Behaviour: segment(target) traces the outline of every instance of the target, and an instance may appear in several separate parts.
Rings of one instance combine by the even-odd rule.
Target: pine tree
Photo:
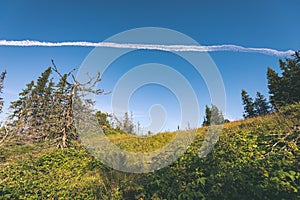
[[[52,92],[53,82],[49,79],[51,72],[51,68],[46,69],[38,79],[35,86],[34,81],[32,81],[26,85],[28,87],[22,91],[19,95],[19,100],[12,102],[10,107],[13,111],[10,119],[15,119],[13,125],[14,130],[19,133],[24,133],[32,139],[37,140],[47,137],[47,132],[50,126],[48,125],[49,116],[52,106]]]
[[[209,105],[206,105],[205,110],[205,115],[204,120],[202,124],[204,126],[209,126],[210,124],[211,115],[211,111],[209,107],[207,106]]]
[[[214,105],[210,108],[206,105],[205,111],[205,115],[204,120],[202,124],[204,126],[215,125],[219,125],[224,123],[224,117],[221,111]]]
[[[130,117],[128,112],[126,112],[125,111],[124,116],[122,121],[119,120],[120,123],[119,126],[121,130],[129,134],[133,134],[134,133],[134,129],[133,116],[132,111]]]
[[[224,117],[222,113],[217,107],[218,106],[212,105],[211,110],[211,124],[215,125],[219,125],[224,123]]]
[[[276,110],[285,105],[286,105],[298,102],[300,101],[300,63],[299,54],[296,52],[293,58],[288,58],[284,61],[279,59],[280,68],[282,72],[281,77],[275,71],[270,68],[268,68],[267,74],[269,91],[271,103]]]
[[[50,67],[45,70],[37,80],[37,82],[35,86],[32,91],[32,96],[31,103],[32,107],[30,109],[32,110],[31,115],[31,120],[30,125],[29,134],[33,135],[34,139],[42,139],[47,137],[50,125],[49,122],[49,115],[51,111],[53,105],[52,98],[53,83],[50,77],[52,71]]]
[[[134,127],[135,129],[135,126],[133,120],[133,114],[131,111],[130,117],[128,113],[129,112],[125,112],[123,117],[121,118],[117,118],[119,117],[114,116],[114,124],[116,125],[115,129],[118,130],[120,130],[126,133],[130,134],[134,134],[135,132]]]
[[[251,98],[245,90],[242,90],[241,94],[242,98],[242,103],[244,107],[244,111],[243,116],[245,118],[250,118],[256,116],[255,111],[253,99]]]
[[[12,128],[15,133],[21,133],[23,137],[32,141],[50,139],[58,143],[58,147],[64,148],[68,146],[68,142],[73,139],[77,139],[77,135],[75,127],[75,120],[79,120],[83,117],[87,117],[92,118],[92,110],[88,107],[94,104],[92,101],[88,99],[81,100],[79,97],[80,96],[79,91],[89,92],[95,94],[100,94],[104,91],[97,89],[98,90],[93,89],[96,83],[100,81],[100,74],[99,72],[95,78],[90,78],[87,83],[81,83],[76,80],[72,73],[73,71],[63,75],[58,71],[53,61],[53,68],[49,67],[43,72],[36,82],[32,81],[25,86],[27,86],[19,95],[19,100],[12,102],[10,107],[12,111],[10,118],[12,121]],[[58,74],[60,78],[59,82],[56,84],[51,76],[52,70]],[[81,114],[75,119],[74,115],[74,105]],[[69,76],[73,78],[73,83],[67,80]]]
[[[255,114],[256,116],[260,116],[265,115],[270,113],[270,109],[271,109],[269,104],[265,96],[263,95],[259,92],[257,92],[255,102],[254,101]]]
[[[277,72],[270,68],[268,68],[267,73],[268,81],[268,85],[270,97],[270,101],[274,108],[277,108],[283,106],[285,101],[283,93],[283,88],[281,85],[281,79],[278,74]]]
[[[52,138],[56,138],[58,141],[58,147],[65,148],[67,145],[67,140],[72,138],[76,139],[75,128],[71,119],[70,118],[72,114],[70,110],[72,107],[71,100],[72,84],[69,83],[67,79],[68,79],[68,74],[64,74],[60,76],[59,82],[55,85],[55,89],[53,92],[53,105],[51,113],[51,122],[56,125],[54,127],[53,125],[51,132],[51,136]]]
[[[23,91],[19,93],[19,99],[15,101],[11,102],[10,108],[12,111],[9,118],[13,121],[12,125],[12,129],[17,133],[25,133],[26,129],[31,125],[28,122],[31,116],[31,107],[32,100],[31,102],[32,97],[32,93],[34,85],[34,81],[31,81],[31,82],[27,84],[25,89],[21,90]]]

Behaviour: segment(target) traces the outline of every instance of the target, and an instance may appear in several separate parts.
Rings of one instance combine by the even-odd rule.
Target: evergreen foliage
[[[207,135],[208,126],[196,130],[197,136],[184,154],[171,165],[153,172],[142,174],[130,174],[117,171],[107,167],[95,159],[77,139],[76,130],[76,120],[87,119],[95,112],[89,107],[94,104],[88,99],[76,98],[84,95],[83,91],[101,95],[102,90],[95,90],[93,86],[101,80],[99,74],[85,83],[81,83],[72,75],[73,71],[66,74],[61,74],[53,62],[53,67],[47,68],[36,81],[30,81],[19,95],[19,99],[11,103],[10,126],[9,133],[14,135],[13,139],[5,142],[0,141],[0,199],[300,199],[300,146],[299,141],[300,125],[300,86],[299,53],[297,52],[294,58],[280,61],[280,67],[283,72],[281,76],[272,69],[268,68],[268,83],[271,102],[277,112],[272,112],[266,97],[258,91],[254,100],[242,89],[242,99],[244,107],[244,118],[259,116],[263,117],[233,122],[224,125],[218,141],[210,153],[205,157],[199,157],[203,142]],[[116,119],[116,125],[108,123],[109,114],[96,111],[97,121],[114,144],[127,151],[140,153],[145,152],[152,152],[162,148],[171,142],[178,135],[183,138],[188,137],[189,132],[179,131],[172,133],[163,133],[147,137],[138,137],[131,135],[110,133],[134,133],[133,115],[126,112],[122,120]],[[205,107],[205,115],[203,126],[216,125],[221,124],[225,121],[223,115],[216,106]],[[120,161],[122,165],[132,167],[141,167],[138,162],[124,163]],[[2,91],[6,71],[0,75],[0,94]],[[57,84],[51,76],[54,71],[59,77]],[[86,124],[81,125],[88,127],[93,121],[86,120]],[[81,114],[77,119],[73,117],[78,110]],[[0,97],[0,108],[3,108],[3,99]],[[160,159],[167,159],[164,154],[160,154]],[[160,162],[159,158],[148,162]],[[53,148],[53,143],[57,146],[64,149]],[[115,153],[107,152],[108,156]],[[180,147],[174,147],[174,152]],[[73,109],[74,104],[77,108]]]
[[[14,143],[7,143],[0,147],[0,193],[0,199],[128,199],[275,199],[300,199],[300,179],[299,166],[300,146],[299,141],[300,103],[281,108],[278,112],[258,118],[234,122],[225,124],[219,139],[212,151],[204,158],[199,158],[199,153],[207,127],[196,130],[198,134],[193,143],[182,156],[171,165],[156,171],[144,174],[132,174],[120,172],[107,167],[95,159],[85,150],[79,146],[75,148],[53,149],[46,141],[32,144],[18,145]],[[128,135],[109,135],[110,140],[125,150],[133,152],[151,152],[163,147],[173,139],[176,133],[164,133],[145,138]],[[136,163],[125,163],[130,166]],[[180,132],[181,136],[187,133]]]
[[[241,97],[242,95],[242,103],[244,106],[244,112],[243,117],[246,118],[250,118],[255,116],[255,113],[253,100],[245,90],[242,90]]]
[[[256,97],[254,101],[245,90],[242,90],[241,94],[242,98],[242,103],[244,107],[244,111],[243,116],[245,118],[251,118],[253,117],[265,115],[271,113],[272,111],[268,101],[267,101],[266,97],[259,92],[256,93]]]
[[[270,97],[270,101],[274,108],[278,110],[281,107],[286,105],[295,103],[300,101],[300,65],[299,52],[296,52],[293,58],[286,58],[285,61],[279,59],[279,66],[282,71],[280,75],[272,69],[268,67],[267,73],[268,85]]]
[[[10,107],[12,111],[9,118],[12,120],[11,127],[12,133],[16,136],[20,137],[24,141],[28,140],[30,141],[53,140],[57,142],[57,146],[63,148],[67,147],[71,140],[77,139],[77,136],[75,126],[75,121],[73,113],[73,107],[75,104],[80,108],[80,112],[85,114],[85,116],[92,115],[93,111],[89,109],[93,104],[93,102],[86,100],[81,101],[78,93],[83,91],[101,95],[102,90],[95,90],[90,87],[100,81],[100,73],[96,77],[92,78],[86,83],[79,83],[72,74],[72,71],[66,74],[61,74],[53,62],[53,66],[46,69],[37,80],[36,83],[32,80],[19,95],[19,99],[11,103]],[[51,76],[53,71],[59,76],[59,80],[56,84]],[[72,77],[73,79],[73,83],[67,80]]]
[[[221,111],[214,105],[210,108],[206,105],[205,110],[205,115],[204,120],[202,124],[204,126],[215,125],[219,125],[224,123],[224,117]]]
[[[258,116],[260,116],[268,114],[271,112],[271,108],[265,96],[263,95],[259,92],[258,93],[257,91],[256,96],[254,103],[255,114]]]
[[[131,134],[135,134],[134,126],[135,127],[133,120],[133,114],[131,111],[130,116],[128,112],[125,112],[123,117],[124,118],[120,119],[115,116],[114,118],[117,131],[118,130],[120,130],[126,133]]]

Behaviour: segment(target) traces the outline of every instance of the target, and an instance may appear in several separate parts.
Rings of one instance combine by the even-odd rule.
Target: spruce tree
[[[18,133],[24,133],[32,139],[35,140],[43,139],[48,136],[47,132],[50,126],[49,121],[49,115],[51,111],[52,105],[52,91],[53,83],[51,79],[50,81],[51,68],[46,69],[38,79],[36,85],[32,80],[27,86],[19,95],[19,100],[12,102],[10,107],[13,111],[10,118],[14,120],[13,125],[13,129]]]
[[[217,107],[218,106],[212,105],[212,107],[211,108],[206,105],[205,110],[205,115],[204,120],[202,124],[204,126],[215,125],[219,125],[224,123],[224,117],[222,113]]]
[[[53,107],[52,101],[52,97],[53,83],[50,77],[52,71],[50,67],[45,70],[37,80],[37,82],[32,92],[32,107],[29,109],[32,109],[31,118],[31,122],[30,133],[28,134],[33,134],[36,139],[41,139],[47,137],[50,125],[49,122],[49,115],[51,111],[52,105]]]
[[[212,105],[211,110],[211,120],[210,120],[211,122],[210,123],[214,125],[219,125],[224,123],[224,117],[222,113],[217,107],[218,106]]]
[[[209,107],[208,106],[207,104],[205,107],[205,115],[204,120],[202,124],[204,126],[209,126],[210,124],[211,115],[211,111]]]
[[[277,109],[279,107],[283,106],[285,101],[283,93],[283,88],[281,85],[281,79],[278,74],[277,72],[270,68],[267,69],[268,85],[270,97],[270,101],[273,107]]]
[[[275,109],[279,109],[281,107],[286,105],[295,103],[300,101],[300,63],[299,54],[295,53],[292,58],[288,58],[284,61],[279,59],[280,68],[282,72],[280,76],[273,69],[269,68],[267,72],[268,84],[270,99],[271,103]]]
[[[12,129],[17,133],[25,133],[26,127],[27,129],[30,125],[32,125],[27,122],[30,121],[32,109],[32,93],[34,85],[34,81],[31,81],[31,82],[27,84],[25,89],[21,90],[23,91],[19,93],[19,99],[15,101],[11,102],[10,108],[12,111],[11,115],[10,113],[10,118],[13,122],[12,125]]]
[[[251,98],[245,90],[242,90],[241,94],[242,98],[242,103],[244,107],[244,111],[243,116],[245,118],[250,118],[256,116],[255,111],[253,99]]]
[[[73,76],[72,71],[67,74],[62,75],[53,63],[53,68],[51,67],[47,68],[35,82],[31,81],[19,95],[19,99],[11,103],[10,107],[12,111],[10,115],[12,122],[11,127],[14,133],[22,133],[21,136],[32,141],[43,140],[52,140],[56,142],[58,147],[64,148],[68,146],[69,142],[73,139],[77,139],[77,135],[75,127],[75,120],[79,120],[83,117],[91,119],[93,110],[89,107],[94,104],[91,100],[87,99],[82,100],[78,97],[80,96],[79,91],[89,92],[95,94],[101,94],[103,91],[99,89],[95,90],[94,87],[96,83],[100,81],[100,73],[98,73],[96,77],[92,78],[86,83],[81,83]],[[52,71],[56,72],[60,78],[59,82],[56,84],[51,76]],[[75,119],[73,108],[74,104],[78,105],[77,109],[81,114]],[[72,76],[73,82],[72,82],[67,79]]]
[[[271,109],[269,104],[265,96],[263,95],[259,92],[256,93],[256,98],[254,103],[255,113],[256,116],[260,116],[265,115],[269,113],[270,113],[270,109]]]

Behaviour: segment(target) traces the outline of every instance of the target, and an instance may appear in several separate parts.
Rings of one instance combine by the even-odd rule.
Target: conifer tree
[[[131,112],[130,116],[127,111],[126,113],[125,111],[123,118],[121,119],[117,118],[119,117],[114,116],[115,123],[116,125],[116,129],[120,129],[120,130],[125,132],[129,134],[134,134],[134,129],[135,125],[134,127],[133,117],[133,113]]]
[[[241,96],[242,94],[242,99],[244,107],[244,115],[243,113],[244,118],[248,118],[265,115],[271,112],[272,111],[268,101],[267,101],[266,97],[259,92],[256,93],[256,97],[254,101],[253,100],[248,94],[245,90],[242,90]]]
[[[30,124],[28,124],[28,122],[31,116],[32,108],[32,104],[31,106],[32,100],[32,93],[34,85],[34,81],[31,81],[31,82],[27,84],[25,89],[21,90],[23,91],[19,93],[19,99],[15,101],[11,102],[10,108],[12,111],[11,115],[10,113],[10,119],[13,121],[12,126],[12,130],[13,128],[14,132],[21,133],[25,133],[26,127],[30,126]]]
[[[33,134],[37,137],[46,137],[48,136],[48,132],[50,127],[49,120],[50,113],[53,106],[52,97],[53,86],[54,84],[50,77],[52,71],[51,67],[50,67],[45,70],[37,80],[36,86],[34,88],[32,92],[32,108],[30,128],[31,133],[29,134]]]
[[[98,73],[96,77],[92,78],[86,83],[79,83],[73,75],[73,69],[71,72],[62,75],[58,70],[53,62],[53,66],[46,69],[37,80],[36,83],[32,80],[19,95],[19,99],[11,103],[10,107],[12,111],[9,118],[13,121],[11,126],[14,133],[22,133],[21,136],[32,141],[53,139],[58,145],[56,146],[63,148],[67,147],[70,140],[77,139],[77,135],[75,127],[75,120],[73,114],[73,106],[76,101],[80,108],[78,108],[83,115],[79,115],[82,117],[91,117],[91,112],[93,111],[87,108],[94,103],[88,100],[82,101],[78,98],[78,91],[90,92],[94,94],[101,94],[103,91],[99,89],[94,89],[95,84],[100,81],[100,73]],[[52,71],[59,75],[59,82],[56,84],[51,76]],[[73,82],[69,81],[68,78],[72,78]]]
[[[210,108],[206,105],[205,111],[205,115],[204,120],[202,124],[204,126],[215,125],[219,125],[224,123],[224,117],[221,111],[214,105]]]
[[[27,86],[19,95],[19,100],[12,102],[10,107],[13,111],[10,118],[14,120],[13,124],[13,129],[18,133],[24,133],[32,139],[37,140],[42,139],[48,136],[47,132],[50,126],[48,122],[52,106],[53,106],[52,101],[53,82],[50,80],[51,68],[47,68],[41,75],[37,80],[36,85],[32,80]]]
[[[297,51],[293,57],[294,58],[288,58],[284,61],[279,59],[280,68],[282,72],[280,76],[277,72],[270,68],[268,68],[267,72],[268,84],[270,99],[272,105],[276,110],[285,105],[286,105],[298,102],[300,101],[300,63],[299,54]]]
[[[209,107],[207,106],[209,105],[206,105],[205,110],[205,115],[204,120],[202,124],[204,126],[209,126],[210,124],[211,115],[211,111]]]
[[[266,114],[270,113],[270,109],[271,109],[269,104],[265,96],[263,95],[259,92],[257,92],[255,102],[254,100],[255,115],[258,116],[266,115]]]
[[[219,125],[224,123],[224,117],[222,113],[217,107],[218,106],[212,105],[211,110],[211,120],[210,120],[211,122],[210,123],[214,125]]]
[[[244,106],[244,110],[243,117],[246,118],[250,118],[256,116],[255,111],[253,99],[251,98],[245,90],[242,90],[241,94],[242,98],[242,103]]]

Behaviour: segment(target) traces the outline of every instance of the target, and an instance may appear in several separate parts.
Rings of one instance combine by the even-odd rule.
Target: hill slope
[[[280,112],[271,115],[225,124],[219,139],[213,150],[204,159],[198,156],[206,128],[197,129],[198,136],[192,145],[187,149],[186,153],[170,166],[147,174],[133,174],[118,172],[103,165],[91,155],[79,144],[74,144],[74,148],[64,149],[56,149],[48,142],[21,145],[11,142],[4,143],[0,148],[0,199],[202,199],[300,199],[300,155],[299,146],[300,103],[283,108]],[[175,133],[164,133],[147,138],[140,138],[124,135],[108,136],[115,144],[130,151],[139,152],[152,151],[168,143],[174,137]]]

